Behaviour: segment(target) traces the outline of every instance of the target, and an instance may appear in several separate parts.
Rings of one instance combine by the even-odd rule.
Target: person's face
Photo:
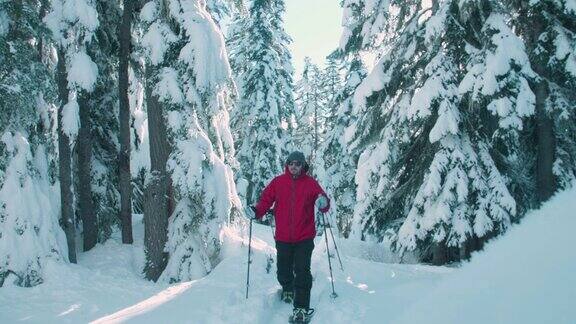
[[[299,176],[302,170],[302,163],[299,161],[292,161],[288,163],[288,169],[290,173],[294,176]]]

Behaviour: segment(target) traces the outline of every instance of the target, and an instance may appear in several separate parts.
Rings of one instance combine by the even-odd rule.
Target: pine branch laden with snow
[[[384,40],[384,30],[386,27],[390,9],[395,10],[400,10],[402,6],[407,6],[406,1],[390,0],[382,0],[378,1],[372,0],[346,0],[342,2],[343,11],[342,20],[343,31],[341,35],[339,49],[347,53],[378,48]]]
[[[361,151],[356,174],[357,201],[352,222],[352,236],[364,239],[383,240],[402,254],[406,251],[417,251],[422,259],[441,263],[467,256],[470,251],[481,247],[483,241],[506,230],[517,213],[517,204],[508,187],[507,171],[496,167],[500,154],[495,148],[493,138],[501,137],[508,153],[519,149],[518,132],[534,111],[534,97],[528,82],[533,76],[522,42],[507,24],[508,18],[496,3],[489,13],[475,1],[444,1],[425,7],[418,3],[412,8],[408,5],[399,11],[389,7],[388,26],[383,29],[391,36],[389,43],[383,44],[381,58],[374,69],[355,91],[352,112],[358,115],[358,120],[347,128],[346,137],[351,149]],[[490,116],[494,116],[499,121],[495,129]]]
[[[335,127],[339,105],[342,100],[342,94],[344,91],[344,87],[349,86],[349,83],[342,79],[339,71],[345,69],[344,63],[334,58],[329,58],[326,63],[326,68],[323,70],[321,84],[321,93],[323,96],[326,103],[326,134],[332,131]]]
[[[31,152],[32,146],[23,133],[6,131],[2,135],[0,145],[8,158],[5,169],[0,169],[1,182],[0,191],[0,287],[6,279],[13,280],[16,285],[26,287],[34,286],[43,282],[44,268],[48,260],[63,261],[67,259],[67,249],[64,234],[58,224],[59,206],[53,202],[58,200],[58,194],[55,186],[50,182],[48,160],[45,147],[41,145],[35,146],[35,153]]]
[[[325,136],[327,123],[329,117],[327,112],[328,106],[328,98],[323,90],[323,74],[319,67],[311,62],[310,58],[305,58],[304,69],[301,77],[296,84],[295,88],[296,115],[296,121],[297,127],[294,131],[294,140],[297,146],[308,156],[317,157],[319,146],[323,141]]]
[[[78,93],[83,91],[90,92],[94,90],[98,76],[98,68],[96,64],[87,52],[87,46],[93,39],[96,31],[100,24],[95,0],[54,0],[50,11],[43,20],[50,30],[57,45],[63,48],[66,57],[58,58],[66,60],[66,66],[68,86],[70,90],[68,101],[64,110],[63,125],[64,132],[69,136],[71,145],[73,145],[79,129],[78,104]]]
[[[245,191],[240,194],[247,204],[255,203],[264,187],[278,174],[282,172],[283,161],[291,144],[291,120],[295,114],[293,94],[292,67],[287,46],[291,41],[283,28],[282,14],[284,13],[284,0],[257,0],[252,3],[246,15],[236,17],[229,31],[228,43],[234,76],[238,91],[238,98],[231,116],[232,133],[236,141],[236,154],[240,167],[236,175],[238,183],[246,182]]]
[[[334,126],[334,121],[337,117],[336,112],[338,105],[336,101],[336,97],[341,90],[341,82],[337,64],[334,60],[328,61],[326,69],[322,69],[312,62],[310,58],[306,57],[302,74],[296,84],[295,88],[296,118],[296,125],[293,133],[294,140],[297,145],[306,155],[310,155],[314,161],[313,165],[316,171],[323,159],[319,152],[320,147]]]
[[[82,108],[90,110],[85,122],[90,134],[92,146],[83,150],[79,145],[78,150],[89,151],[92,156],[90,166],[90,195],[94,202],[94,216],[97,220],[98,241],[103,242],[111,235],[112,227],[118,224],[119,198],[117,175],[118,135],[118,100],[116,75],[118,38],[116,25],[120,18],[119,3],[83,1],[54,1],[50,11],[44,20],[52,32],[57,46],[62,48],[64,55],[58,59],[66,61],[66,77],[68,85],[68,100],[64,103],[62,121],[63,131],[71,139],[70,144],[74,145],[81,126],[79,116]],[[78,106],[81,99],[85,103],[85,107]],[[87,214],[81,210],[81,214]]]
[[[96,3],[99,20],[98,32],[90,44],[90,51],[94,62],[98,70],[97,79],[94,85],[94,90],[89,95],[90,117],[92,142],[91,187],[98,227],[98,242],[104,242],[109,238],[114,228],[120,225],[119,163],[118,158],[120,148],[119,139],[119,106],[118,83],[119,46],[118,23],[121,19],[121,12],[119,3],[101,1]]]
[[[132,182],[132,207],[133,213],[143,214],[145,184],[150,172],[151,167],[150,154],[150,146],[148,132],[148,126],[147,113],[144,106],[144,77],[134,72],[134,69],[129,69],[129,99],[132,124],[131,135],[131,143],[130,166]]]
[[[530,83],[530,87],[536,90],[539,83],[545,91],[535,91],[535,100],[537,104],[534,126],[524,132],[530,137],[530,132],[536,132],[540,128],[543,115],[551,119],[554,141],[549,153],[552,157],[553,162],[551,175],[557,188],[564,189],[572,186],[576,177],[576,152],[574,148],[576,144],[575,128],[576,112],[576,96],[574,90],[576,86],[576,26],[567,22],[576,20],[576,3],[571,0],[563,0],[553,1],[532,1],[526,4],[511,2],[506,3],[507,9],[519,17],[511,22],[517,33],[523,37],[530,62],[536,76]],[[533,155],[538,155],[537,147],[528,142],[527,146],[534,146]]]
[[[169,256],[168,263],[160,279],[169,282],[196,279],[209,273],[220,260],[220,246],[219,235],[222,225],[228,221],[233,208],[238,208],[240,204],[236,194],[230,165],[235,164],[232,138],[228,123],[228,112],[230,72],[223,36],[207,9],[205,1],[153,1],[146,4],[141,11],[141,17],[147,26],[142,40],[149,64],[159,73],[147,82],[155,80],[154,91],[163,107],[171,150],[166,167],[170,172],[174,190],[175,208],[169,219],[168,238],[165,249]],[[176,26],[186,32],[177,34],[173,31]]]
[[[352,106],[351,101],[351,95],[367,73],[357,53],[349,53],[344,61],[347,68],[347,73],[344,79],[344,85],[334,94],[330,104],[336,111],[332,117],[335,121],[329,128],[328,135],[321,147],[314,165],[321,165],[321,172],[317,172],[319,180],[323,185],[328,195],[332,200],[332,212],[336,218],[338,229],[345,237],[349,236],[353,213],[356,202],[356,186],[354,180],[357,156],[355,151],[349,150],[344,136],[346,128],[354,121],[354,117],[351,113]]]
[[[492,137],[491,154],[496,162],[505,166],[499,168],[506,177],[507,186],[517,202],[520,217],[533,203],[534,189],[532,171],[524,170],[532,168],[533,154],[529,149],[527,132],[535,112],[535,96],[530,85],[535,81],[535,74],[530,65],[524,43],[507,24],[508,16],[496,11],[488,14],[484,24],[476,27],[485,35],[478,40],[483,47],[469,47],[470,59],[467,65],[467,72],[459,87],[459,91],[468,102],[469,108],[486,107],[487,122],[482,131],[484,135]],[[478,15],[473,6],[465,5],[462,9],[464,16],[473,22],[472,16]]]
[[[49,33],[42,25],[39,12],[39,3],[32,1],[26,2],[3,2],[0,6],[0,79],[0,201],[0,287],[9,279],[9,284],[28,287],[42,283],[45,278],[45,266],[49,259],[65,263],[67,252],[66,242],[58,223],[60,205],[55,176],[55,153],[56,109],[54,105],[56,94],[56,86],[50,70],[41,60],[45,49],[37,45],[42,40],[49,39]]]
[[[480,238],[497,233],[503,233],[511,224],[510,215],[515,215],[516,204],[505,185],[488,152],[485,148],[476,148],[468,141],[459,144],[455,138],[447,138],[442,145],[443,149],[436,153],[427,174],[415,197],[414,202],[405,221],[398,231],[398,239],[397,244],[402,252],[416,249],[423,242],[435,244],[442,243],[449,247],[462,247],[472,237]],[[477,156],[475,150],[481,150]]]

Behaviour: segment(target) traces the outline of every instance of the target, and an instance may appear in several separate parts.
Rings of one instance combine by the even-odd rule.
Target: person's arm
[[[274,178],[265,188],[262,193],[259,201],[255,207],[256,211],[256,218],[261,219],[268,211],[272,206],[276,199],[275,186],[276,182]]]

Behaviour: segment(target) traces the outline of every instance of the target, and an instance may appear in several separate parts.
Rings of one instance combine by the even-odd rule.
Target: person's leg
[[[295,293],[294,308],[303,308],[308,309],[310,305],[310,291],[312,287],[312,277],[310,269],[312,252],[314,248],[314,243],[313,238],[309,240],[303,241],[296,244],[294,256],[294,272],[295,270],[294,289]]]
[[[294,287],[294,245],[292,244],[276,241],[277,259],[277,278],[284,291],[293,291]]]

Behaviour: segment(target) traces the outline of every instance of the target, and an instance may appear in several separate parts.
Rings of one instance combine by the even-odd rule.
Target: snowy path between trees
[[[168,317],[173,322],[214,323],[286,323],[292,307],[279,301],[277,292],[280,287],[275,278],[275,262],[268,273],[266,270],[268,254],[274,256],[272,234],[268,226],[254,225],[253,262],[251,266],[251,276],[249,298],[245,298],[247,248],[246,238],[240,237],[232,232],[226,234],[229,240],[224,260],[210,275],[197,281],[178,284],[137,304],[100,319],[95,323],[104,323],[108,321],[124,321],[136,323],[159,323]],[[416,291],[429,289],[447,269],[422,266],[387,265],[350,258],[345,259],[345,272],[335,269],[336,291],[341,296],[334,300],[330,298],[331,288],[329,277],[328,265],[323,238],[317,238],[312,264],[312,270],[314,281],[310,305],[318,310],[314,322],[345,322],[349,323],[363,320],[377,322],[382,313],[397,313],[406,305],[413,301]],[[385,299],[390,301],[384,304]]]
[[[459,268],[391,264],[369,261],[359,257],[361,248],[345,240],[337,240],[344,263],[344,272],[339,269],[337,259],[333,259],[336,291],[340,297],[332,300],[324,238],[317,238],[312,263],[314,282],[310,305],[316,309],[315,323],[576,323],[576,237],[573,233],[576,228],[576,189],[558,195],[541,210],[529,214],[522,224],[515,227],[503,238],[491,243],[485,251],[474,255],[472,260]],[[145,281],[139,274],[144,259],[142,244],[143,228],[140,215],[134,217],[136,245],[123,247],[117,233],[111,240],[87,253],[81,253],[78,265],[49,264],[45,283],[33,288],[22,288],[7,285],[0,289],[0,323],[88,323],[286,323],[292,307],[280,302],[277,295],[278,285],[275,276],[275,264],[266,272],[267,257],[274,254],[272,234],[268,227],[258,225],[254,227],[253,258],[249,299],[245,299],[247,239],[233,230],[223,230],[224,245],[223,260],[208,276],[198,280],[170,285]]]
[[[142,244],[143,226],[140,216],[134,216],[136,242],[134,246],[122,246],[117,232],[113,239],[89,252],[80,254],[79,265],[49,264],[46,282],[40,286],[26,289],[12,286],[0,288],[0,323],[20,322],[40,323],[85,322],[106,323],[113,322],[152,323],[286,323],[292,307],[279,301],[277,292],[280,287],[275,276],[275,251],[270,227],[254,224],[252,247],[252,260],[249,299],[245,299],[247,238],[229,229],[223,232],[226,241],[223,260],[212,273],[202,279],[170,285],[160,283],[154,284],[142,279],[138,273],[144,260]],[[330,299],[331,289],[324,238],[320,237],[315,240],[316,247],[313,254],[312,269],[314,280],[311,298],[311,306],[317,309],[314,323],[325,323],[380,322],[382,318],[392,318],[400,313],[426,291],[432,289],[439,279],[453,270],[448,268],[417,265],[401,265],[378,263],[343,255],[344,272],[340,271],[336,258],[332,259],[335,278],[335,288],[339,298]],[[336,239],[341,253],[346,254],[346,241]],[[274,260],[270,270],[266,272],[267,260],[270,254]]]

